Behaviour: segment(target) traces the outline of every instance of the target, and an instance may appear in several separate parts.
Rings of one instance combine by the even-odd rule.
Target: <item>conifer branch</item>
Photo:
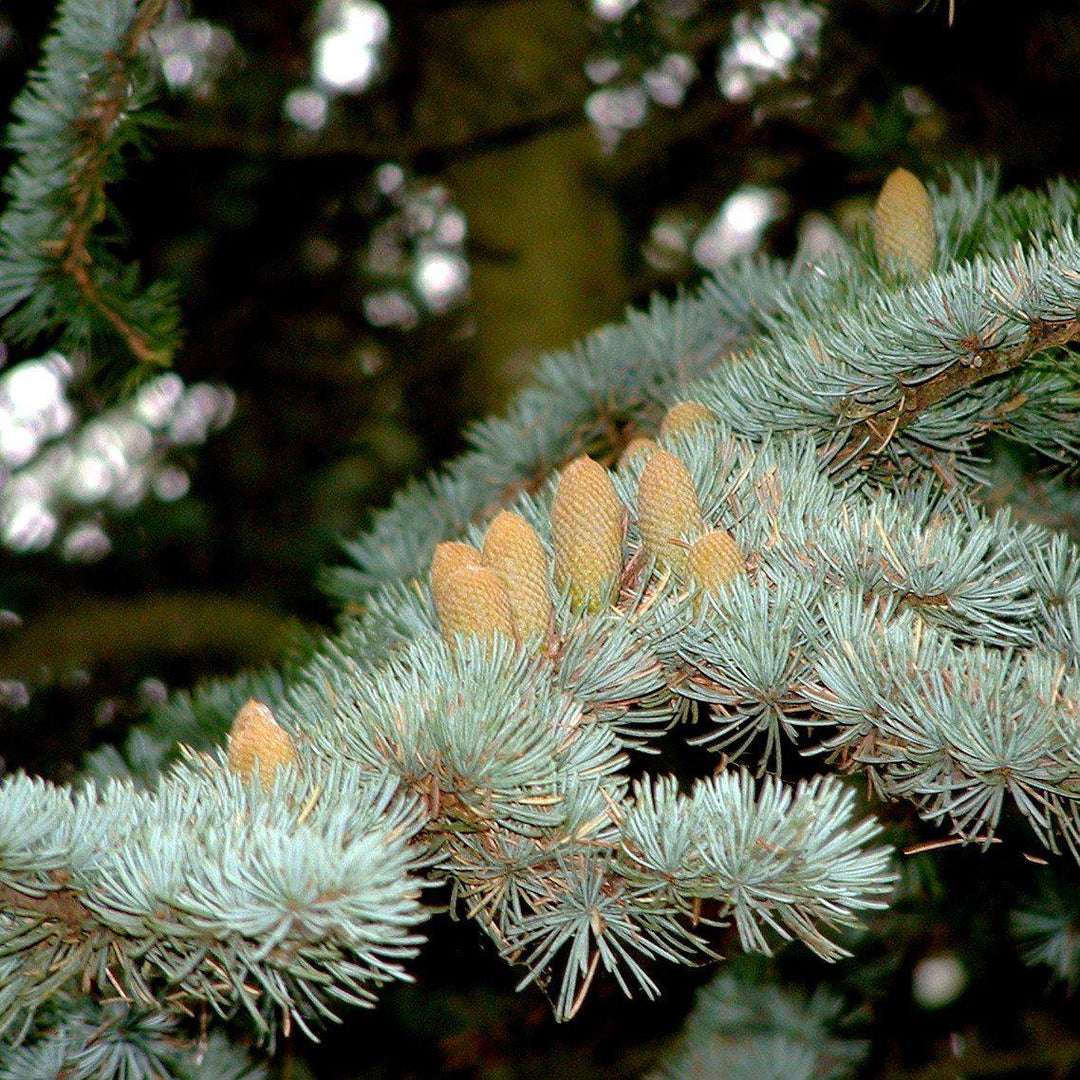
[[[73,170],[69,180],[68,220],[61,240],[44,248],[74,282],[82,298],[105,319],[123,339],[134,357],[144,364],[161,364],[162,358],[145,333],[134,326],[104,298],[95,276],[93,255],[89,246],[91,232],[104,214],[106,170],[111,154],[110,140],[124,110],[128,107],[131,84],[130,71],[151,31],[164,12],[167,0],[141,0],[117,50],[104,55],[104,66],[96,80],[88,82],[82,114],[74,127],[77,137]]]
[[[775,261],[749,260],[724,269],[695,296],[681,296],[675,303],[655,297],[647,313],[629,311],[626,323],[604,327],[570,349],[541,359],[529,385],[515,399],[506,416],[484,420],[466,431],[472,449],[442,471],[406,487],[378,517],[370,533],[344,545],[351,565],[332,568],[324,577],[324,587],[341,602],[359,609],[377,586],[420,574],[429,564],[436,543],[461,535],[471,523],[481,524],[521,494],[534,493],[549,475],[573,456],[586,452],[608,463],[616,457],[625,436],[657,422],[668,399],[681,395],[726,355],[755,336],[802,275],[800,271]]]
[[[695,1003],[676,1045],[647,1076],[647,1080],[696,1080],[707,1076],[729,1080],[806,1080],[829,1077],[833,1080],[848,1080],[867,1053],[868,1043],[840,1034],[844,1026],[843,1001],[820,986],[810,996],[787,986],[745,963],[718,975],[698,992]]]
[[[75,794],[16,775],[0,784],[0,977],[0,1031],[28,1021],[55,996],[79,986],[111,999],[115,994],[140,1008],[181,1014],[199,1002],[225,1016],[243,1008],[265,1035],[296,1024],[310,1033],[312,1017],[332,1018],[334,1004],[370,1005],[375,987],[405,975],[403,965],[421,941],[412,930],[424,917],[414,873],[427,860],[423,851],[409,846],[421,822],[415,805],[387,786],[333,767],[303,776],[292,768],[265,792],[258,781],[241,785],[217,759],[193,759],[162,781],[154,798],[117,783]]]
[[[9,132],[9,143],[19,158],[4,180],[9,203],[0,221],[0,313],[6,315],[9,333],[25,342],[58,332],[64,347],[85,347],[93,336],[106,329],[140,365],[167,364],[177,337],[177,315],[170,291],[158,284],[139,292],[133,267],[122,266],[96,231],[108,214],[107,187],[123,171],[125,151],[140,140],[138,116],[147,95],[143,53],[148,36],[165,10],[165,0],[62,0],[53,33],[46,41],[43,61],[14,105],[15,120]]]
[[[1075,322],[1080,293],[1076,190],[1060,181],[1044,191],[997,195],[995,173],[980,169],[967,181],[956,176],[934,203],[939,239],[939,269],[924,282],[898,283],[880,273],[866,251],[856,247],[812,269],[751,261],[727,267],[697,295],[672,304],[657,300],[648,313],[630,313],[626,326],[606,327],[569,352],[548,356],[506,417],[488,420],[469,433],[474,449],[440,473],[407,488],[379,515],[370,533],[345,545],[350,565],[335,568],[324,578],[329,592],[358,609],[378,586],[423,572],[436,542],[462,535],[469,523],[482,521],[540,475],[576,453],[589,452],[614,415],[632,419],[631,434],[647,431],[658,405],[693,397],[747,438],[762,439],[781,433],[804,433],[820,441],[826,459],[845,452],[847,472],[870,463],[876,475],[938,466],[939,450],[958,458],[964,472],[980,478],[975,442],[987,428],[1003,428],[1013,437],[1056,455],[1076,452],[1057,405],[1061,380],[1050,373],[1029,381],[975,375],[979,349],[997,356],[1007,350],[1020,376],[1054,344],[1030,330],[1045,325],[1050,335]],[[894,412],[929,375],[931,381],[956,367],[924,409]],[[968,368],[972,383],[949,383]],[[1013,351],[1025,339],[1033,351]]]
[[[980,383],[1020,368],[1035,356],[1053,348],[1080,342],[1080,318],[1060,322],[1034,322],[1026,339],[1012,348],[994,349],[972,343],[972,360],[950,367],[934,378],[905,387],[901,400],[871,417],[855,422],[844,434],[844,443],[831,459],[831,467],[839,471],[880,454],[894,437],[908,427],[925,411],[953,396],[975,387]],[[1013,401],[1012,406],[1018,406],[1023,402]]]
[[[77,1076],[99,1080],[266,1080],[267,1069],[253,1061],[250,1054],[216,1031],[194,1041],[176,1023],[156,1010],[140,1010],[118,999],[103,1004],[58,997],[30,1027],[20,1045],[0,1043],[0,1080],[71,1080]]]
[[[0,888],[0,908],[8,912],[40,917],[44,920],[52,920],[74,932],[80,930],[89,919],[90,913],[80,901],[73,891],[59,887],[40,895],[36,895],[18,890],[4,883]]]
[[[108,829],[146,818],[167,824],[179,807],[191,829],[168,834],[204,895],[191,898],[170,878],[159,893],[185,897],[175,910],[147,906],[135,883],[153,845],[136,831],[109,878],[78,843],[58,854],[29,828],[19,785],[0,791],[0,883],[29,895],[56,889],[55,871],[93,917],[94,934],[45,978],[16,981],[10,1020],[67,978],[116,979],[127,993],[145,993],[144,956],[163,959],[151,981],[186,999],[309,1023],[336,999],[367,999],[412,950],[417,871],[451,879],[455,901],[570,1017],[605,974],[628,992],[656,993],[651,964],[710,958],[716,924],[732,923],[745,950],[766,951],[791,938],[830,960],[843,954],[835,935],[884,902],[894,878],[872,820],[854,820],[851,794],[833,778],[815,778],[794,789],[735,768],[699,779],[686,795],[674,777],[630,782],[629,762],[702,706],[702,722],[687,733],[744,763],[779,769],[788,746],[819,750],[837,769],[864,768],[881,798],[905,798],[960,837],[988,842],[1005,812],[1024,816],[1046,848],[1080,850],[1080,554],[1071,543],[988,512],[932,474],[933,453],[954,452],[970,476],[982,427],[1025,387],[1008,421],[1027,444],[1076,452],[1060,423],[1077,402],[1055,400],[1064,365],[1051,347],[1080,310],[1074,194],[1060,190],[1003,208],[978,184],[934,207],[943,222],[937,268],[923,281],[896,281],[858,249],[816,275],[743,272],[772,314],[747,303],[742,324],[762,331],[732,358],[734,304],[722,292],[655,308],[546,367],[544,385],[526,392],[511,418],[479,428],[476,452],[402,501],[363,545],[358,597],[366,608],[287,682],[265,679],[276,715],[259,729],[273,742],[234,744],[228,760],[249,782],[223,776],[221,752],[170,773],[154,795],[107,787]],[[276,885],[290,863],[263,850],[275,834],[320,855],[335,837],[335,809],[367,806],[352,834],[399,838],[399,875],[384,867],[391,900],[333,912],[345,940],[329,958],[311,930],[327,924],[270,896],[224,888],[259,869]],[[621,457],[614,470],[580,459],[538,490],[517,494],[513,514],[485,528],[482,511],[521,479],[567,452],[567,432],[607,417],[616,388],[630,387],[619,406],[635,418],[652,395],[681,398],[652,441]],[[851,482],[822,471],[822,448],[894,406],[914,386],[925,408],[881,443],[870,481]],[[0,925],[13,969],[44,970],[65,924],[31,913]],[[225,685],[171,714],[202,739],[199,720],[240,705]],[[433,560],[430,581],[377,582],[411,572],[448,528],[464,539]],[[186,920],[207,896],[223,909],[210,936]],[[682,365],[707,366],[719,343],[726,357],[700,380],[681,378]],[[966,250],[976,220],[990,222],[967,262],[939,256]],[[274,826],[236,833],[249,814]],[[211,852],[221,880],[199,863]]]

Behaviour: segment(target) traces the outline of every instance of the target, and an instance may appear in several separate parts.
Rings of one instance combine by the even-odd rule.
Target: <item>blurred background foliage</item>
[[[186,333],[174,367],[125,397],[80,379],[80,358],[9,346],[0,365],[0,754],[7,765],[67,779],[84,750],[113,738],[148,705],[199,677],[289,657],[337,613],[317,589],[317,573],[404,480],[459,450],[461,425],[500,406],[542,351],[563,346],[657,290],[671,295],[729,259],[756,252],[809,259],[858,225],[883,177],[898,164],[931,178],[946,165],[987,157],[1000,161],[1005,187],[1080,173],[1080,10],[1074,0],[962,0],[919,7],[915,0],[439,0],[429,3],[364,0],[173,0],[148,57],[160,73],[162,123],[153,152],[114,192],[130,248],[148,276],[177,284]],[[349,1027],[349,1039],[398,1042],[392,1066],[375,1050],[361,1073],[332,1039],[317,1075],[552,1075],[551,1024],[540,996],[490,996],[477,979],[505,988],[513,978],[499,963],[477,964],[473,936],[450,928],[421,961],[421,989],[396,993],[374,1020]],[[599,1003],[557,1050],[559,1072],[633,1076],[686,1008],[696,975],[678,974],[665,1012]],[[37,58],[53,4],[0,2],[0,100],[6,110]],[[1045,521],[1076,527],[1073,493],[1027,487],[1021,462],[1001,459],[998,492]],[[901,1032],[916,1005],[898,1000],[894,1043],[876,1052],[882,1075],[955,1075],[908,1068]],[[909,896],[888,918],[911,922],[945,887],[912,871]],[[1080,1060],[1080,1037],[1056,1032],[1063,1056],[1016,1075],[1068,1075]],[[921,1012],[919,1045],[955,1055],[956,1026],[938,1029]],[[921,962],[947,948],[950,924],[927,917]],[[967,913],[991,943],[1008,917],[1005,904]],[[1000,1021],[1042,1050],[1044,1014]],[[956,853],[947,872],[964,880],[977,853]],[[882,979],[917,956],[880,956]],[[422,979],[441,970],[445,994],[427,997]],[[628,1047],[614,1029],[627,1023],[646,1049]]]

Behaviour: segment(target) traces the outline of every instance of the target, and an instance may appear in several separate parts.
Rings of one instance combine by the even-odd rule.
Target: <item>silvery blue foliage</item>
[[[173,1020],[159,1011],[141,1011],[117,1000],[105,1005],[59,999],[39,1018],[31,1037],[19,1046],[0,1045],[0,1080],[163,1080],[266,1080],[267,1068],[252,1061],[248,1053],[216,1032],[197,1042],[183,1036]]]
[[[148,795],[122,783],[79,797],[86,828],[120,829],[135,803],[180,855],[181,878],[134,846],[105,881],[30,829],[12,788],[6,789],[9,889],[54,890],[41,875],[60,871],[82,905],[123,941],[145,943],[150,899],[137,900],[136,880],[166,873],[155,896],[181,893],[188,875],[203,884],[182,909],[216,934],[240,934],[210,969],[168,939],[185,924],[153,924],[155,975],[117,965],[137,996],[157,977],[223,1012],[240,1005],[270,1029],[274,1015],[307,1025],[341,1001],[366,1000],[414,949],[421,877],[450,879],[456,908],[473,917],[507,958],[549,989],[559,1016],[573,1015],[596,978],[608,975],[630,992],[656,993],[652,966],[709,959],[714,925],[732,923],[745,949],[765,952],[790,937],[830,960],[844,954],[836,936],[885,900],[894,877],[872,820],[857,821],[850,791],[820,776],[793,789],[751,773],[779,767],[792,746],[845,770],[864,769],[878,797],[907,799],[962,837],[989,843],[1003,814],[1018,811],[1049,850],[1077,847],[1077,588],[1077,550],[1048,531],[982,508],[956,479],[979,474],[978,435],[991,425],[1033,447],[1065,450],[1040,387],[1065,377],[1067,353],[1055,344],[1076,321],[1075,202],[1065,189],[999,201],[983,174],[937,201],[943,231],[992,220],[979,243],[945,232],[942,250],[970,243],[966,258],[917,283],[887,276],[859,246],[837,263],[785,275],[762,263],[593,338],[583,351],[549,360],[541,385],[524,392],[534,431],[568,431],[604,414],[615,386],[629,391],[621,414],[647,424],[651,400],[699,399],[717,419],[663,441],[688,467],[707,526],[728,529],[747,556],[747,571],[718,594],[701,595],[642,556],[636,501],[640,458],[619,466],[613,477],[627,513],[627,568],[615,606],[594,615],[575,613],[558,589],[551,642],[536,653],[508,641],[442,640],[426,582],[408,580],[436,540],[454,534],[481,543],[485,508],[506,503],[533,524],[550,558],[549,512],[556,482],[520,484],[581,448],[558,434],[535,452],[511,436],[518,419],[486,424],[472,456],[392,510],[354,552],[365,568],[349,588],[364,609],[287,677],[216,684],[170,704],[149,736],[164,753],[170,729],[205,747],[249,695],[268,701],[301,745],[302,775],[274,789],[296,824],[306,798],[329,813],[344,784],[365,795],[364,832],[384,854],[388,810],[402,844],[378,897],[343,877],[339,953],[319,960],[331,982],[316,992],[303,935],[331,924],[274,917],[327,859],[318,808],[293,832],[262,796],[215,772],[217,757],[188,757]],[[630,782],[633,760],[675,731],[746,764],[686,788],[670,776]],[[908,421],[896,407],[907,391],[950,377],[957,388]],[[35,821],[70,822],[70,795],[36,787]],[[6,993],[12,1020],[52,993],[14,977]],[[235,806],[253,798],[275,839],[235,828]],[[81,953],[56,972],[56,988],[91,966],[94,953]],[[875,414],[905,420],[870,453]],[[8,939],[31,951],[39,945],[16,917]],[[233,964],[255,975],[237,985],[214,976]],[[1030,232],[1027,247],[999,243],[1004,228]],[[286,942],[295,968],[266,966]],[[738,308],[738,287],[762,299]],[[210,856],[225,878],[198,868]],[[393,865],[406,883],[393,893]]]
[[[842,1080],[853,1075],[866,1054],[866,1044],[838,1033],[844,1021],[842,1001],[822,988],[808,995],[781,986],[750,971],[722,972],[701,990],[676,1047],[649,1076],[647,1080],[717,1077],[726,1080]]]
[[[454,910],[474,920],[529,983],[544,985],[560,1018],[573,1016],[598,978],[653,997],[657,965],[715,959],[718,928],[730,925],[745,951],[767,952],[792,939],[829,961],[845,955],[845,934],[887,901],[896,876],[876,824],[840,777],[819,775],[789,786],[776,774],[795,747],[838,772],[863,771],[880,799],[905,799],[960,838],[989,844],[1005,814],[1022,818],[1049,852],[1079,852],[1080,553],[1066,540],[978,504],[972,485],[986,474],[982,443],[990,430],[1061,463],[1074,460],[1080,268],[1076,192],[1065,184],[1000,198],[988,172],[935,194],[940,269],[916,281],[879,265],[866,237],[815,267],[745,262],[672,304],[663,300],[544,362],[506,416],[475,427],[471,451],[441,473],[406,490],[329,578],[334,593],[360,611],[292,670],[208,685],[172,701],[117,754],[98,754],[89,780],[73,791],[16,775],[0,784],[0,1019],[9,1034],[37,1034],[0,1064],[48,1074],[85,1050],[80,1005],[42,1036],[43,1013],[78,987],[128,997],[135,1012],[108,1018],[115,1060],[95,1059],[96,1075],[149,1076],[169,1012],[199,1007],[227,1017],[244,1013],[264,1038],[295,1025],[310,1033],[346,1006],[370,1004],[419,949],[425,883],[449,881]],[[465,536],[477,544],[494,509],[509,505],[533,524],[550,559],[554,470],[580,452],[610,455],[679,399],[707,404],[715,421],[661,440],[688,468],[707,527],[730,531],[745,556],[744,572],[714,593],[657,566],[644,550],[636,500],[641,460],[618,464],[613,481],[626,513],[625,567],[613,605],[597,614],[577,612],[551,580],[556,616],[542,648],[440,634],[425,571],[437,541]],[[279,770],[269,790],[232,772],[215,742],[248,697],[267,702],[298,747],[299,764]],[[725,756],[702,777],[643,774],[644,752],[683,735]],[[819,1075],[816,1048],[785,1035],[746,1050],[760,1074]],[[93,52],[121,25],[74,19],[85,5],[69,0],[58,34]],[[748,1007],[729,982],[710,1011]],[[835,1006],[811,1000],[804,1013],[823,1029]],[[157,776],[179,737],[191,747]],[[105,7],[130,20],[130,3]]]

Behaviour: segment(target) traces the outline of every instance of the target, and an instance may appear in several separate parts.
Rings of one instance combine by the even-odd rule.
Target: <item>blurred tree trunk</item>
[[[599,152],[595,135],[584,123],[548,132],[525,143],[498,150],[450,166],[446,175],[469,219],[475,250],[473,264],[474,362],[466,377],[465,394],[470,407],[486,410],[501,404],[508,391],[525,377],[532,360],[543,351],[567,346],[576,338],[619,314],[630,296],[625,270],[623,226],[613,200],[590,176]]]

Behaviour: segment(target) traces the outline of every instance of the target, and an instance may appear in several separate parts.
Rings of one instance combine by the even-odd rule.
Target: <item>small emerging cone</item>
[[[577,457],[567,466],[560,477],[551,512],[552,540],[555,554],[554,569],[556,587],[567,589],[573,609],[597,611],[607,603],[615,587],[622,569],[623,509],[607,469],[588,456]]]
[[[230,768],[249,782],[256,769],[263,789],[269,790],[278,766],[296,764],[298,757],[293,739],[276,721],[270,708],[264,704],[250,699],[237,713],[229,733],[227,751],[227,760]]]
[[[676,404],[665,415],[661,423],[659,431],[660,438],[680,432],[688,432],[699,426],[716,422],[716,415],[707,407],[697,402],[689,401]]]
[[[480,552],[469,544],[453,541],[438,543],[434,550],[430,572],[430,583],[435,609],[441,623],[445,606],[446,586],[450,576],[460,568],[468,566],[478,567],[483,565],[483,560]]]
[[[519,515],[503,510],[494,518],[486,534],[482,552],[485,565],[498,572],[506,589],[517,634],[524,641],[532,641],[546,636],[553,607],[548,587],[548,560],[536,531]]]
[[[926,188],[916,176],[906,169],[898,168],[887,177],[876,202],[873,214],[873,236],[878,259],[883,264],[893,261],[908,265],[920,274],[928,273],[934,265],[937,249],[937,239],[930,196]]]
[[[719,529],[706,533],[693,544],[687,557],[686,572],[687,581],[706,594],[715,595],[729,582],[746,570],[746,563],[744,553],[732,535],[727,530]]]
[[[702,513],[692,479],[684,463],[667,451],[657,450],[648,460],[640,477],[638,495],[639,526],[645,551],[656,558],[659,567],[669,567],[681,574],[686,565],[687,545],[679,542],[688,537],[693,540],[704,528]]]
[[[442,587],[442,605],[439,614],[443,637],[449,644],[454,645],[456,634],[472,635],[491,641],[497,633],[512,639],[515,637],[512,611],[507,591],[502,580],[495,570],[482,566],[462,565],[448,574]]]
[[[655,439],[640,436],[632,439],[624,449],[620,458],[620,464],[629,462],[638,457],[646,458],[658,448]]]

